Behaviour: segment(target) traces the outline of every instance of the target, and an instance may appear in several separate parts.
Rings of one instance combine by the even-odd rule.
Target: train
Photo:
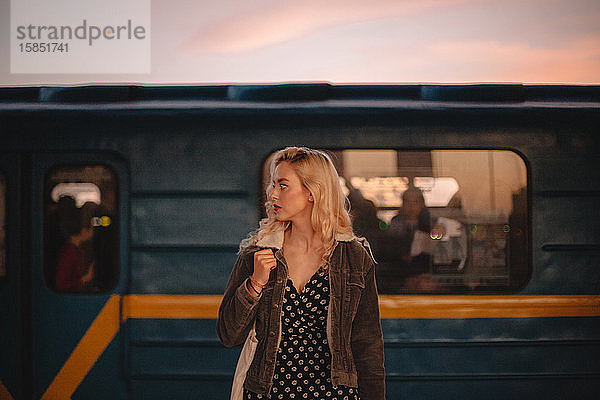
[[[218,306],[241,242],[263,217],[269,156],[286,146],[305,146],[330,152],[348,197],[356,234],[367,239],[375,259],[384,339],[387,399],[593,399],[600,389],[600,85],[461,84],[363,85],[318,83],[175,86],[113,85],[0,87],[0,384],[0,399],[228,399],[239,349],[227,349],[219,342],[215,330]]]

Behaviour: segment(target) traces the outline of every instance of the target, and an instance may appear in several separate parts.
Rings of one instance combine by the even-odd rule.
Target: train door
[[[125,398],[125,385],[120,378],[121,362],[119,339],[121,297],[126,284],[127,190],[128,178],[124,164],[118,157],[101,153],[33,154],[31,180],[32,184],[31,247],[31,340],[32,398],[63,399]]]
[[[13,153],[0,153],[0,305],[0,361],[0,399],[6,399],[21,398],[21,392],[23,368],[22,340],[23,326],[22,314],[23,306],[21,300],[21,239],[18,226],[20,219],[21,210],[18,206],[19,202],[18,196],[20,192],[20,173],[18,156]]]

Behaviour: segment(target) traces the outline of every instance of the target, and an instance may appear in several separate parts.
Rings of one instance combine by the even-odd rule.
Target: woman
[[[231,275],[219,310],[217,332],[222,342],[229,347],[243,345],[254,325],[258,344],[244,381],[244,399],[270,398],[275,399],[384,399],[383,343],[374,273],[374,263],[365,240],[354,237],[338,175],[329,157],[323,152],[306,148],[290,147],[276,153],[271,164],[266,206],[267,218],[261,221],[258,231],[241,243],[239,256]]]

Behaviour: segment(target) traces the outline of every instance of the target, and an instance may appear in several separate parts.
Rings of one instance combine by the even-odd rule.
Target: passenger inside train
[[[64,292],[83,292],[91,284],[94,277],[95,261],[93,258],[93,244],[90,249],[94,233],[94,230],[91,222],[94,215],[94,207],[93,203],[88,202],[81,208],[66,209],[67,215],[59,215],[59,220],[63,223],[60,228],[65,234],[66,238],[61,245],[57,255],[56,264],[55,286],[56,290]]]
[[[402,205],[396,215],[392,218],[386,233],[388,248],[387,254],[396,271],[396,276],[403,278],[403,287],[408,290],[434,291],[438,289],[439,283],[431,277],[431,258],[435,243],[431,236],[431,217],[420,189],[411,186],[402,195]]]
[[[45,249],[45,275],[48,286],[57,292],[96,293],[109,291],[116,283],[118,276],[118,232],[116,224],[116,216],[115,178],[111,171],[102,166],[58,167],[47,178],[47,192],[44,235]]]

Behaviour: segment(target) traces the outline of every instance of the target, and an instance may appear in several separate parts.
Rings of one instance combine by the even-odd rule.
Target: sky
[[[370,83],[489,83],[600,84],[600,0],[586,0],[413,0],[242,0],[151,0],[151,53],[150,72],[141,74],[14,74],[10,72],[10,0],[0,0],[0,50],[5,56],[0,59],[0,85],[60,85],[97,83],[176,84],[276,83],[295,82]]]

